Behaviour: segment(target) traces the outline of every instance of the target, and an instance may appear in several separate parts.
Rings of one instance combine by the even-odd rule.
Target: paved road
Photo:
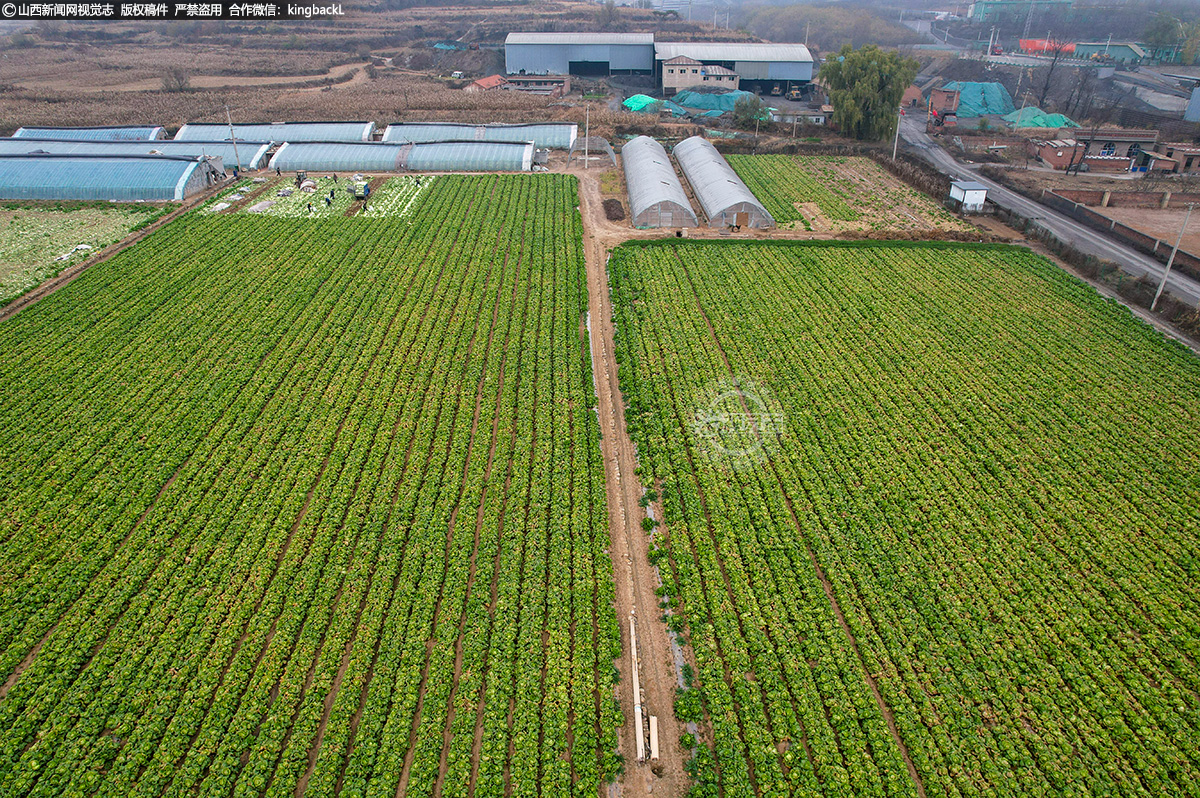
[[[1061,240],[1069,242],[1082,251],[1120,264],[1122,269],[1135,276],[1149,275],[1157,281],[1161,279],[1165,266],[1153,258],[1146,256],[1043,205],[1014,192],[977,173],[972,167],[957,161],[948,151],[933,143],[924,130],[924,117],[904,117],[901,126],[901,136],[913,149],[916,154],[953,178],[974,180],[988,187],[988,197],[1000,206],[1035,220]],[[1168,279],[1167,290],[1180,299],[1195,305],[1200,304],[1200,284],[1173,269]]]

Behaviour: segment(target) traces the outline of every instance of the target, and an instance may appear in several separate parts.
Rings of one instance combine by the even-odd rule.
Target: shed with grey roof
[[[739,226],[757,228],[775,227],[775,221],[723,157],[710,142],[697,135],[681,142],[674,147],[673,154],[705,213],[710,227]]]
[[[698,221],[667,153],[659,142],[650,137],[640,136],[631,140],[622,147],[621,154],[630,206],[631,222],[636,228],[697,227]]]

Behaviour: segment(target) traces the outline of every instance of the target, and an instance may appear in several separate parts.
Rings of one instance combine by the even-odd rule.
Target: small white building
[[[950,204],[958,211],[964,213],[978,213],[983,211],[987,191],[987,187],[976,181],[967,181],[957,180],[952,182],[949,196]]]

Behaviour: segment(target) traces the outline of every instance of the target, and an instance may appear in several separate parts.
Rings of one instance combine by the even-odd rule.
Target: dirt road
[[[598,177],[580,170],[580,198],[588,279],[591,350],[597,389],[602,451],[605,467],[617,617],[621,628],[624,654],[618,664],[621,677],[617,692],[626,725],[618,731],[620,750],[626,761],[626,774],[616,790],[622,796],[684,796],[690,783],[684,770],[685,754],[679,742],[683,728],[673,714],[674,691],[678,681],[671,636],[661,618],[655,571],[648,558],[648,536],[640,524],[646,513],[638,503],[644,491],[636,475],[636,452],[625,423],[623,398],[619,387],[614,347],[612,312],[605,268],[610,248],[629,238],[663,237],[664,231],[640,231],[607,222],[604,216]],[[629,626],[630,615],[636,618],[640,682],[646,735],[651,714],[657,716],[660,758],[656,766],[636,761]],[[683,656],[695,666],[690,650]]]

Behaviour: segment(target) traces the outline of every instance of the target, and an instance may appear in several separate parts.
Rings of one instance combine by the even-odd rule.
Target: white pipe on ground
[[[640,682],[638,670],[638,662],[635,623],[635,617],[631,611],[630,624],[630,650],[632,669],[632,682],[634,709],[634,723],[636,746],[636,757],[638,762],[645,761],[645,746],[642,721],[642,708],[640,694]]]
[[[659,758],[659,752],[658,729],[657,716],[651,715],[649,719],[650,739],[650,762],[657,762]]]

